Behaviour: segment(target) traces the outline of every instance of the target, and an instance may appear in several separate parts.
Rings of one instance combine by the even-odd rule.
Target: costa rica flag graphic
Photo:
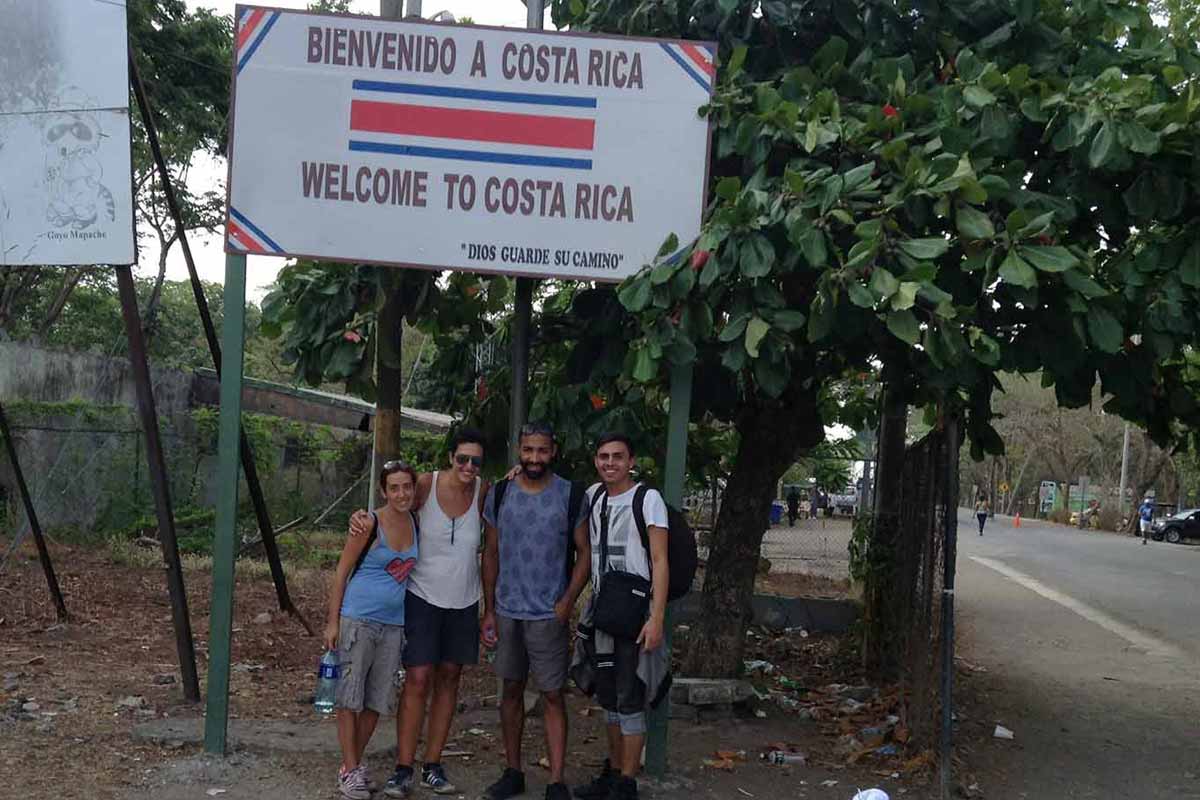
[[[354,80],[349,122],[351,151],[477,162],[591,171],[593,163],[589,156],[596,146],[596,97],[477,89],[374,80]]]

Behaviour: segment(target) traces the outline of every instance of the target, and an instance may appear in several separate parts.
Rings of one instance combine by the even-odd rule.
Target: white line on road
[[[1057,603],[1121,638],[1150,655],[1172,658],[1183,658],[1184,654],[1180,649],[1117,620],[1107,614],[1053,588],[997,560],[985,557],[969,556],[970,559],[1003,575],[1018,584],[1047,599]]]

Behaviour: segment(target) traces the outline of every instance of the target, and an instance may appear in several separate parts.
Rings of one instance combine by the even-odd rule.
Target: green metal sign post
[[[213,549],[213,583],[210,612],[209,668],[207,678],[205,733],[205,751],[223,756],[227,749],[227,734],[233,607],[235,545],[237,534],[241,406],[244,354],[246,261],[245,255],[227,255],[225,280],[217,471],[219,477],[215,537]]]
[[[663,490],[665,502],[678,508],[682,506],[686,473],[688,430],[693,381],[693,366],[690,364],[672,367],[670,379],[670,402]],[[645,765],[649,774],[660,778],[666,773],[670,700],[669,695],[649,713]],[[671,645],[671,610],[669,605],[665,616],[663,645],[670,653]]]

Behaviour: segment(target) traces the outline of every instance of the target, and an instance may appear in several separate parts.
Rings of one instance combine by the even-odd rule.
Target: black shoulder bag
[[[607,569],[609,520],[607,491],[602,486],[600,491],[605,492],[601,505],[600,568],[601,573],[598,592],[593,610],[593,623],[595,627],[617,638],[633,641],[639,636],[648,615],[651,597],[651,582],[645,578],[630,572]]]

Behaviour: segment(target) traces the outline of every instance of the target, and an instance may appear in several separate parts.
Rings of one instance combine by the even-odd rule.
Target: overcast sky
[[[526,9],[522,0],[426,0],[422,4],[422,11],[426,18],[446,9],[457,17],[470,17],[479,24],[525,27]],[[200,232],[190,234],[189,238],[200,275],[204,280],[220,283],[224,281],[224,255],[220,238]],[[285,259],[250,256],[248,260],[248,295],[260,301]],[[195,192],[213,188],[226,175],[223,163],[198,163],[193,170],[189,182]],[[139,273],[152,275],[156,268],[158,249],[150,240],[144,239],[139,242],[141,248]],[[189,8],[209,8],[221,14],[233,15],[235,0],[186,0]],[[172,249],[168,265],[168,279],[185,280],[187,275],[181,249],[177,246]],[[380,0],[353,0],[352,8],[356,13],[379,14]],[[287,8],[307,8],[309,0],[275,0],[262,4]],[[551,27],[547,14],[547,27]]]

